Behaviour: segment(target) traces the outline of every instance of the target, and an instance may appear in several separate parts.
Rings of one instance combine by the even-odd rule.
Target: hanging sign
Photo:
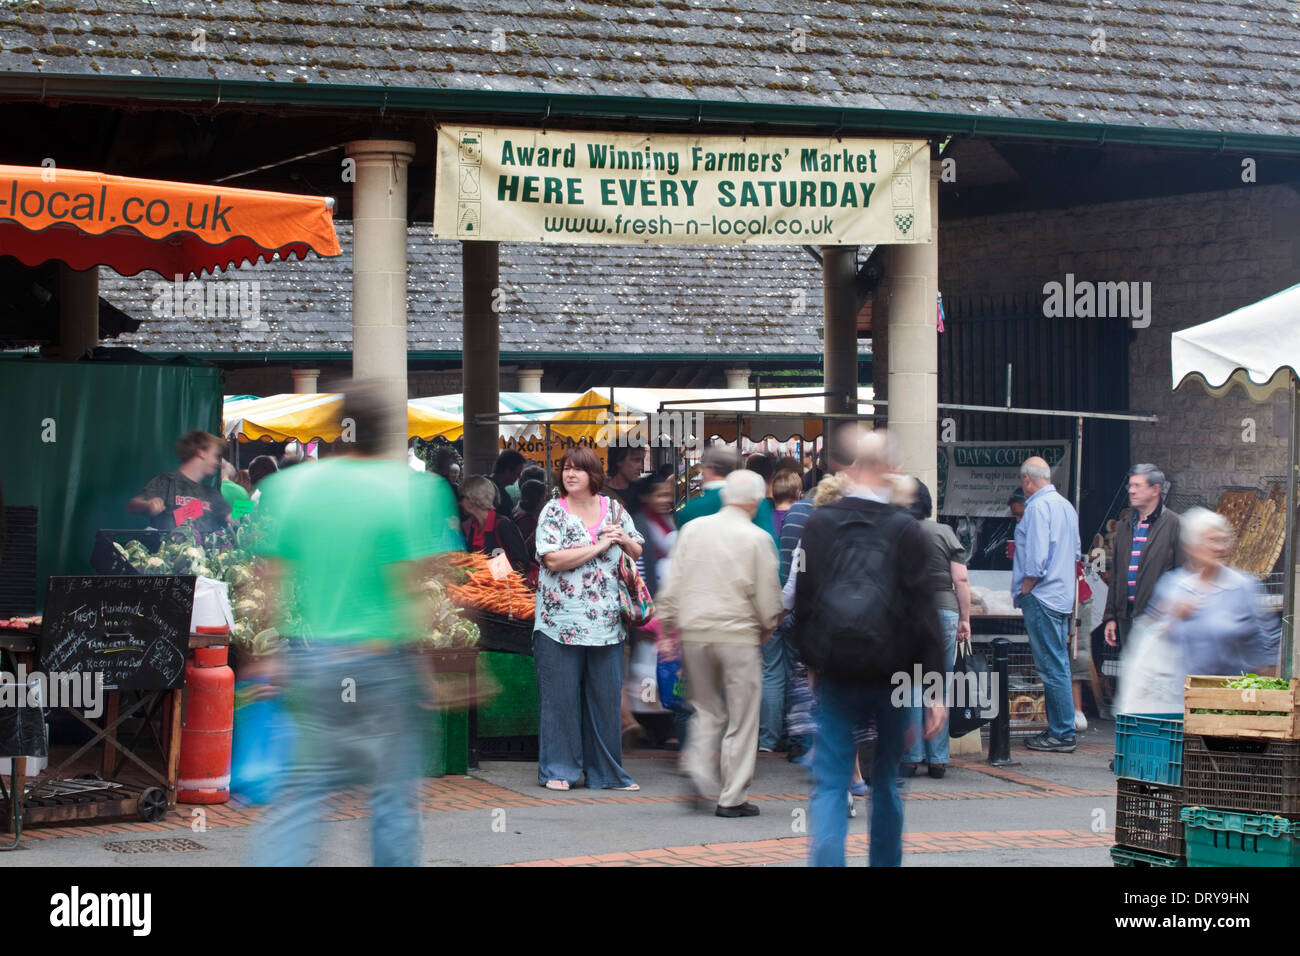
[[[828,245],[930,242],[930,151],[925,140],[653,135],[455,126],[439,127],[434,237],[443,239],[583,243]]]
[[[986,442],[940,443],[938,447],[938,469],[937,510],[938,514],[981,517],[1007,517],[1009,496],[1020,488],[1019,467],[1027,458],[1038,456],[1048,463],[1056,489],[1070,498],[1070,441],[1055,442]]]

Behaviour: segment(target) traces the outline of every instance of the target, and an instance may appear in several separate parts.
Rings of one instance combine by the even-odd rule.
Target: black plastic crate
[[[163,540],[164,532],[154,529],[101,529],[96,532],[91,558],[91,565],[97,573],[109,575],[135,575],[141,573],[125,559],[121,555],[113,545],[119,543],[124,545],[133,540],[138,540],[152,552],[157,552]]]
[[[1179,814],[1184,803],[1183,788],[1123,778],[1119,778],[1118,785],[1115,830],[1116,841],[1120,846],[1177,859],[1184,856],[1184,829]]]
[[[535,762],[539,758],[539,739],[537,735],[504,737],[478,738],[479,760],[500,761]]]
[[[38,510],[35,506],[5,506],[3,538],[0,542],[0,618],[33,615],[37,609],[36,568],[37,564]]]
[[[1187,805],[1251,813],[1265,813],[1300,819],[1300,741],[1265,738],[1212,737],[1192,734],[1185,737],[1183,759],[1183,781]]]
[[[480,635],[478,646],[480,650],[532,656],[534,626],[532,621],[508,618],[492,612],[475,609],[469,614],[479,627]]]

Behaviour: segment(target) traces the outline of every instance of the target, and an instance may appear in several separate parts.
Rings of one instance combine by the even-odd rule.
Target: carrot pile
[[[503,615],[528,620],[533,620],[535,605],[535,592],[527,586],[523,577],[512,570],[505,579],[496,579],[488,569],[486,556],[478,554],[467,554],[448,560],[451,565],[468,569],[472,568],[464,585],[448,584],[447,591],[457,603]]]

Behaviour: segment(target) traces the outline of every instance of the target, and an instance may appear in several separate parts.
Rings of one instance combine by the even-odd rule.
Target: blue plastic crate
[[[1241,813],[1197,807],[1183,807],[1179,815],[1185,824],[1187,863],[1188,867],[1279,867],[1294,868],[1300,866],[1300,823],[1277,815]]]
[[[1111,847],[1110,854],[1115,867],[1181,867],[1186,865],[1186,861],[1181,858],[1170,857],[1116,845]]]
[[[1170,714],[1116,714],[1114,772],[1118,777],[1176,786],[1182,785],[1183,737],[1183,713]]]

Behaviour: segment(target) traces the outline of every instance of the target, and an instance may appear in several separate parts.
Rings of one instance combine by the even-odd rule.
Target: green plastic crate
[[[1110,854],[1115,867],[1179,867],[1187,865],[1182,858],[1169,857],[1134,849],[1129,847],[1116,845],[1111,847]]]
[[[1185,825],[1187,866],[1193,867],[1300,867],[1300,822],[1269,814],[1255,814],[1198,807],[1184,807],[1179,814]]]

